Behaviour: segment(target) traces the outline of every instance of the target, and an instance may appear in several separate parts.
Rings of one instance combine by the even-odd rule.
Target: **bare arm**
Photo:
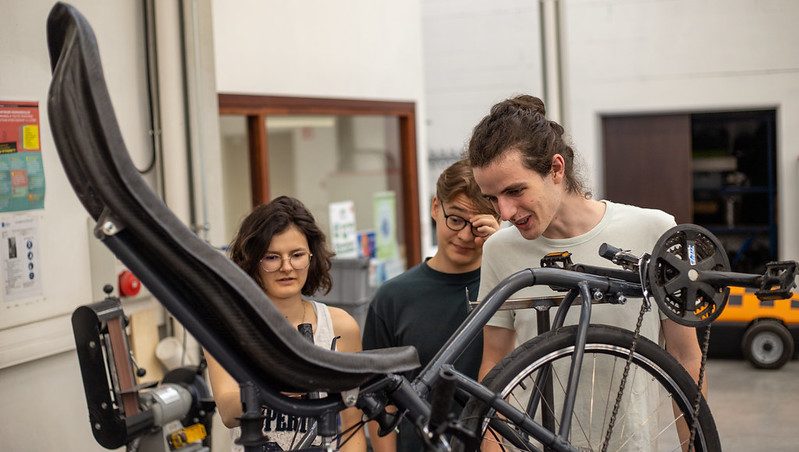
[[[374,452],[397,452],[397,436],[396,431],[393,431],[381,438],[378,434],[379,426],[377,422],[373,421],[368,423],[371,444]],[[385,407],[387,412],[392,413],[396,412],[396,407],[392,406]]]
[[[211,355],[206,352],[205,355],[207,359],[209,376],[214,398],[222,421],[226,427],[231,428],[238,426],[240,421],[237,418],[241,416],[242,412],[239,383],[231,376],[227,373],[224,369]]]
[[[666,344],[666,349],[688,372],[695,382],[698,381],[699,371],[701,363],[701,350],[696,335],[695,329],[675,323],[671,319],[662,320],[662,328]],[[707,396],[707,379],[705,378],[702,389],[703,394]]]
[[[483,344],[484,342],[482,360],[479,372],[479,380],[481,380],[508,354],[514,349],[516,336],[515,330],[492,326],[485,326],[483,332]]]
[[[362,350],[360,331],[358,324],[351,316],[341,309],[328,307],[331,317],[335,334],[340,337],[336,347],[338,351],[347,352],[357,352]],[[366,441],[363,429],[361,428],[350,437],[351,432],[345,435],[342,440],[350,438],[341,448],[342,452],[366,452]],[[354,407],[345,409],[341,414],[342,426],[342,431],[344,431],[360,422],[363,416],[361,411]]]

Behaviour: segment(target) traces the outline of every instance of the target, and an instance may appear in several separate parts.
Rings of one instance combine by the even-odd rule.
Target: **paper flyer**
[[[38,222],[36,218],[30,215],[21,215],[0,219],[0,258],[2,274],[2,278],[4,285],[2,297],[4,302],[12,302],[28,298],[40,297],[42,293]]]
[[[44,204],[45,184],[41,152],[38,102],[24,102],[0,101],[0,212],[10,212],[37,209],[42,209]]]
[[[378,192],[373,194],[373,200],[374,224],[376,231],[376,258],[383,260],[390,260],[398,258],[398,250],[396,228],[396,194],[392,191]]]
[[[329,204],[330,232],[331,245],[338,258],[357,258],[359,250],[355,216],[355,210],[353,201],[342,201]]]

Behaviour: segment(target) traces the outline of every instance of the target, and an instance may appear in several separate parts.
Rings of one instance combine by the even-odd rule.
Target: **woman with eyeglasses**
[[[376,293],[370,306],[364,330],[364,348],[368,349],[412,345],[417,349],[422,367],[428,363],[468,315],[468,299],[475,301],[479,286],[482,248],[487,238],[499,228],[497,216],[489,202],[484,199],[474,179],[468,162],[461,160],[444,170],[437,182],[436,195],[432,200],[431,215],[436,224],[437,251],[434,256],[383,284]],[[399,435],[392,433],[383,438],[378,437],[376,425],[370,425],[370,438],[375,452],[396,451],[419,451],[425,448],[411,423],[404,419],[399,426]],[[476,379],[481,360],[482,340],[478,338],[455,363],[456,369]]]
[[[299,200],[282,195],[267,204],[256,207],[243,221],[230,247],[230,258],[256,281],[278,309],[295,328],[301,324],[311,324],[314,343],[321,347],[330,348],[336,336],[335,348],[340,351],[352,352],[361,350],[360,331],[356,321],[343,310],[316,302],[308,298],[320,290],[329,291],[332,284],[330,273],[332,252],[327,249],[325,235],[316,224],[313,216]],[[223,422],[232,432],[234,439],[240,436],[239,421],[242,411],[238,382],[229,375],[215,359],[208,355],[209,375],[216,403]],[[308,420],[275,411],[265,406],[264,433],[284,450],[288,450],[300,440],[308,425]],[[346,443],[341,445],[341,451],[366,451],[364,431],[360,429]],[[342,431],[360,421],[361,412],[355,408],[349,408],[342,413]],[[242,446],[234,445],[233,451],[243,450]]]

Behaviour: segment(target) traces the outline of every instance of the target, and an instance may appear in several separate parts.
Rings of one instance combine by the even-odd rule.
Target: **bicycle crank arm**
[[[762,283],[763,277],[760,275],[732,272],[718,271],[702,271],[694,269],[690,269],[687,273],[688,279],[692,281],[705,283],[717,288],[721,288],[727,286],[737,286],[755,288],[760,288]]]

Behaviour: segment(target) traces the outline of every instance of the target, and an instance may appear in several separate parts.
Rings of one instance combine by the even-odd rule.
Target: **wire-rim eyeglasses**
[[[288,260],[291,267],[295,270],[303,270],[309,267],[313,254],[307,251],[296,251],[287,256],[283,256],[273,253],[268,253],[261,259],[259,263],[262,269],[266,272],[275,272],[281,269],[284,261]]]

